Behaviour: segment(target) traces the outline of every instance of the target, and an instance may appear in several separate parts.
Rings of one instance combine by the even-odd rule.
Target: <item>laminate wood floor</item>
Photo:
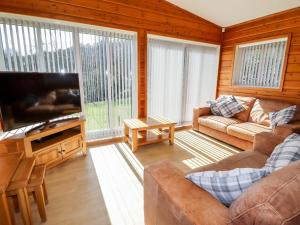
[[[171,147],[168,142],[150,145],[141,147],[134,155],[126,143],[120,143],[98,147],[90,148],[87,157],[79,155],[60,165],[47,171],[46,179],[49,195],[49,203],[47,206],[47,213],[48,219],[46,223],[41,223],[36,207],[32,200],[32,205],[34,224],[59,225],[144,225],[143,218],[143,168],[147,165],[162,160],[170,160],[180,169],[184,172],[203,165],[220,160],[238,152],[239,150],[226,144],[206,136],[193,131],[180,131],[175,133],[175,144]],[[22,224],[19,213],[16,213],[16,224]]]

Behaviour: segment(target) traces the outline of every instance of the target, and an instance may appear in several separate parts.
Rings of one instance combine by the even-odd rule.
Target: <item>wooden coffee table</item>
[[[164,118],[158,117],[150,117],[142,119],[128,119],[124,120],[124,130],[125,142],[128,142],[131,146],[133,152],[137,150],[138,146],[161,142],[168,140],[171,145],[174,143],[174,135],[175,127],[176,123],[170,120]]]

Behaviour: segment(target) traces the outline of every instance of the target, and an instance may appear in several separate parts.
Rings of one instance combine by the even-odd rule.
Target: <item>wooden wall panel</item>
[[[300,103],[300,7],[287,11],[275,14],[237,25],[227,28],[223,36],[223,41],[220,65],[218,87],[218,95],[223,94],[231,94],[247,96],[254,96],[264,98],[287,100],[296,103]],[[285,34],[291,34],[291,44],[289,50],[287,67],[284,76],[283,91],[257,90],[247,90],[242,88],[236,89],[232,89],[232,78],[234,50],[234,45],[242,42],[253,41],[263,38],[267,38]]]
[[[143,29],[138,32],[138,64],[139,62],[138,69],[138,75],[139,73],[138,80],[138,87],[139,85],[138,92],[139,105],[138,108],[138,113],[140,117],[144,117],[146,116],[147,108],[147,32]]]
[[[147,64],[147,47],[146,34],[150,33],[204,42],[219,44],[221,43],[221,28],[214,24],[192,14],[164,0],[37,0],[0,0],[0,11],[5,12],[29,15],[63,20],[109,27],[134,31],[138,32],[138,89],[139,98],[138,103],[138,115],[143,118],[147,113],[146,84]]]

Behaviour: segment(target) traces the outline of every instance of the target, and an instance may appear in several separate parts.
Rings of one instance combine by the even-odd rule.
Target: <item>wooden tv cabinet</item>
[[[24,152],[26,157],[37,156],[36,164],[46,164],[48,168],[54,166],[66,160],[72,156],[72,155],[80,152],[84,155],[86,155],[85,127],[84,129],[85,120],[81,118],[71,120],[59,122],[53,127],[48,127],[42,130],[34,130],[27,134],[24,133],[15,135],[1,141],[0,144],[0,152]],[[39,141],[43,138],[47,138],[45,140]]]

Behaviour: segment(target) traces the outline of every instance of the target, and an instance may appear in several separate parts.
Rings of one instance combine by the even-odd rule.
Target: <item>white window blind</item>
[[[219,51],[218,47],[214,47],[188,44],[181,42],[162,40],[155,38],[148,38],[148,115],[153,116],[163,116],[171,119],[175,121],[179,124],[192,121],[192,109],[197,106],[204,105],[206,101],[215,98]]]
[[[87,120],[86,129],[88,139],[93,139],[119,135],[122,135],[122,123],[123,119],[133,117],[136,111],[136,35],[133,33],[125,33],[114,31],[106,31],[99,29],[88,28],[78,25],[61,25],[64,23],[38,22],[40,19],[16,19],[0,15],[0,70],[5,71],[36,72],[78,72],[80,75],[82,101]]]
[[[117,136],[122,135],[122,127],[124,119],[134,117],[136,106],[135,66],[136,68],[134,40],[136,38],[132,35],[84,29],[79,29],[80,59],[82,62],[82,68],[84,92],[85,109],[87,117],[89,120],[87,124],[90,138],[94,138],[110,136]]]
[[[0,49],[2,50],[0,54],[1,63],[1,70],[12,71],[19,71],[28,72],[32,71],[45,72],[75,72],[73,34],[74,28],[64,26],[42,23],[23,20],[19,20],[4,18],[0,18],[0,36],[1,40]]]
[[[238,45],[236,49],[234,67],[233,81],[233,85],[248,87],[271,88],[279,88],[280,86],[282,71],[285,58],[285,54],[288,38],[280,38],[268,41],[264,41],[255,43],[242,45]]]
[[[19,21],[10,19],[0,18],[0,22],[1,42],[0,46],[1,50],[0,56],[1,62],[1,70],[14,71],[38,71],[38,50],[37,29],[37,25],[31,22],[25,21]]]

